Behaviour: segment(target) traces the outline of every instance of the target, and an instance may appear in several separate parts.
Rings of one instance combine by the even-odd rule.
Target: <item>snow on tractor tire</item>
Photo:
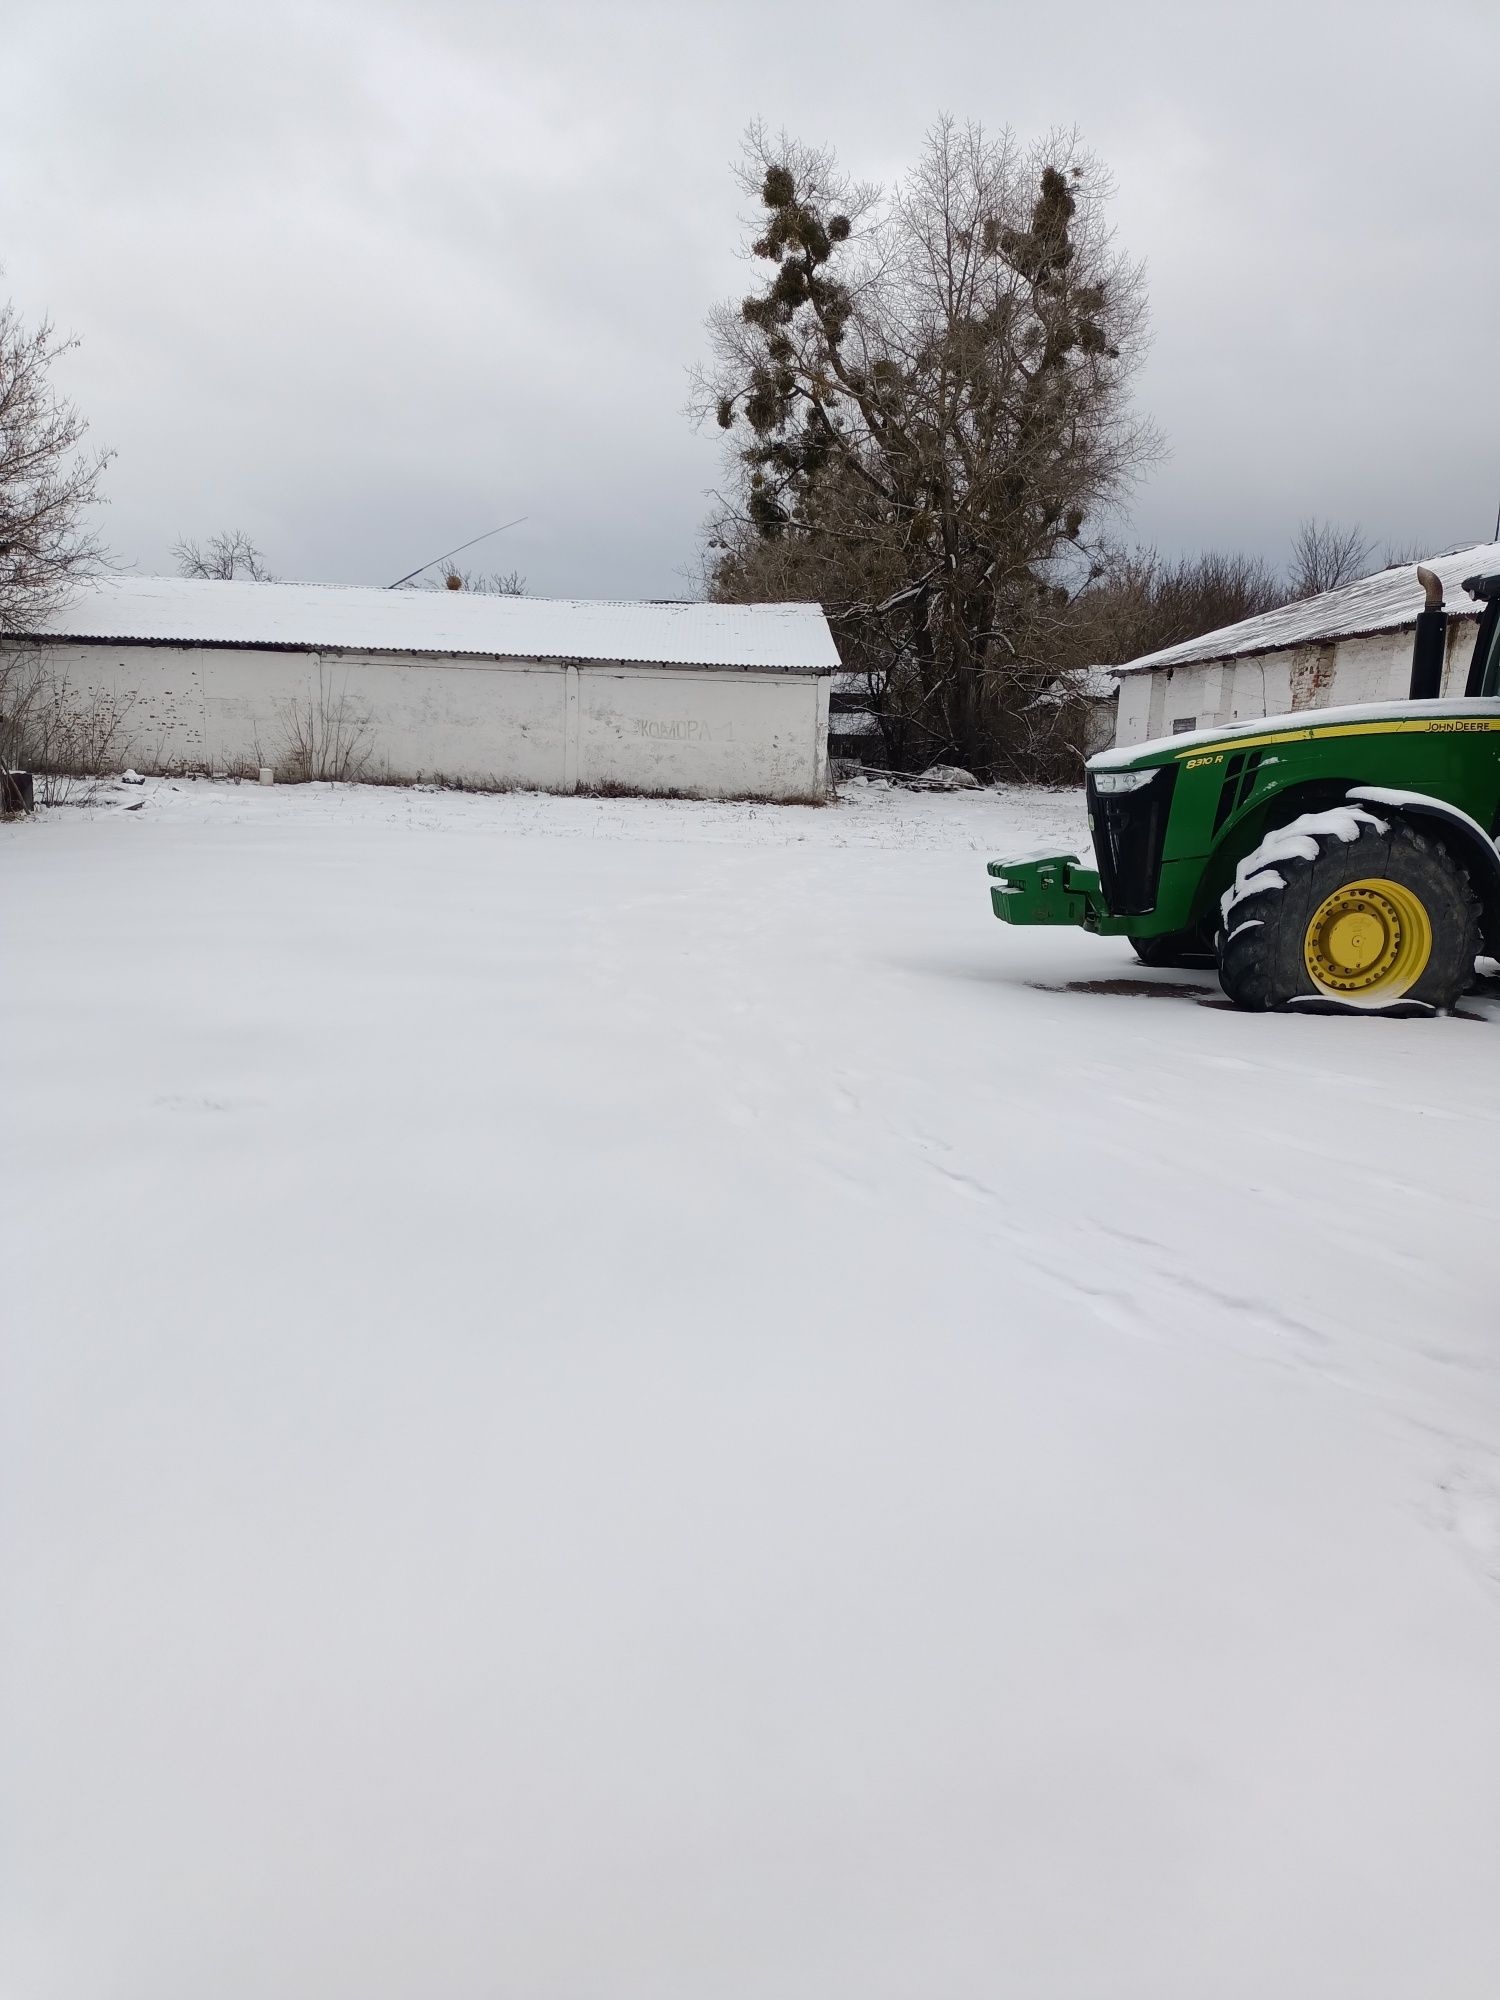
[[[1274,830],[1238,864],[1235,883],[1222,897],[1218,963],[1221,986],[1237,1006],[1257,1012],[1322,1002],[1339,1008],[1447,1011],[1472,982],[1479,941],[1480,906],[1465,870],[1443,846],[1394,815],[1386,819],[1355,805],[1300,817]]]

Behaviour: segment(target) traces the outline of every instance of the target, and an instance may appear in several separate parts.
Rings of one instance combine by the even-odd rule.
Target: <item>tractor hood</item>
[[[1230,745],[1241,749],[1327,737],[1398,733],[1483,733],[1500,729],[1500,698],[1467,698],[1416,701],[1396,700],[1298,712],[1243,721],[1109,749],[1089,759],[1085,770],[1090,774],[1180,764]]]

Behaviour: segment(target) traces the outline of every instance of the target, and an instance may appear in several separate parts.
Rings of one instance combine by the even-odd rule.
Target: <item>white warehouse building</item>
[[[275,770],[281,777],[340,776],[561,790],[597,789],[794,801],[826,796],[829,687],[840,657],[817,604],[634,603],[546,600],[440,591],[112,576],[82,587],[35,632],[2,641],[9,655],[28,654],[100,736],[111,724],[110,761],[147,772]]]
[[[1414,627],[1425,600],[1414,564],[1405,564],[1134,660],[1120,667],[1115,742],[1123,747],[1161,736],[1311,708],[1404,698],[1409,691]],[[1463,579],[1500,571],[1500,543],[1479,545],[1427,560],[1442,582],[1450,618],[1441,693],[1462,696],[1482,604],[1462,590]]]

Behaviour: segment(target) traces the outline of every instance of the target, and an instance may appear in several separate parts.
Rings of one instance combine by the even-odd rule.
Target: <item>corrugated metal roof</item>
[[[43,637],[249,647],[261,646],[539,659],[577,659],[754,670],[828,672],[841,664],[826,619],[817,604],[744,605],[556,600],[440,591],[130,576],[92,580],[41,625]]]
[[[1404,563],[1329,592],[1282,607],[1136,659],[1115,670],[1127,674],[1269,652],[1412,626],[1424,603],[1422,587],[1416,582],[1415,565]],[[1461,589],[1463,578],[1500,571],[1500,543],[1491,543],[1425,559],[1444,582],[1447,610],[1458,616],[1477,616],[1484,607]]]

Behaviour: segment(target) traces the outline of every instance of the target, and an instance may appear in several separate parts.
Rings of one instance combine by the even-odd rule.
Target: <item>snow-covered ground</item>
[[[1500,1038],[1496,997],[1435,1023],[1241,1017],[1195,974],[1141,972],[1120,944],[1003,929],[989,914],[983,859],[1079,830],[1075,796],[850,794],[829,810],[154,783],[0,832],[5,1122],[0,1944],[4,2000],[492,2000],[1268,2000],[1490,2000],[1500,1989]]]

